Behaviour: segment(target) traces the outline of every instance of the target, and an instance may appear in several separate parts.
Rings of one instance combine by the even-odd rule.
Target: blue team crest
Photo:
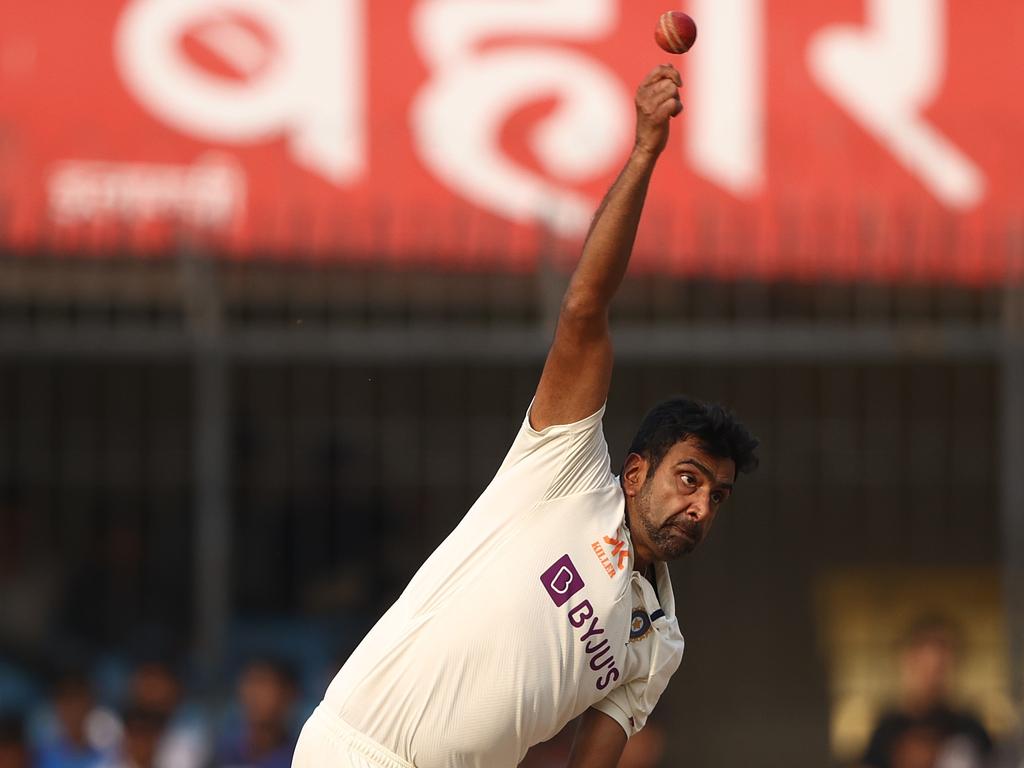
[[[630,643],[642,639],[650,632],[652,624],[651,619],[644,608],[639,608],[632,612],[630,631]]]

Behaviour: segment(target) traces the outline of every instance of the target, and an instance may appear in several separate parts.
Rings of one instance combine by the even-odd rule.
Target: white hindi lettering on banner
[[[630,138],[632,115],[629,96],[618,77],[594,58],[558,45],[550,39],[572,41],[599,40],[615,29],[619,0],[549,0],[543,3],[525,3],[515,0],[423,0],[413,12],[413,38],[432,76],[416,97],[411,113],[413,135],[418,155],[439,180],[475,204],[515,221],[540,221],[559,234],[571,236],[585,233],[596,203],[571,189],[568,183],[588,180],[608,171],[619,159]],[[504,154],[500,145],[501,127],[518,108],[554,95],[558,104],[531,137],[531,147],[548,178],[518,164]],[[511,44],[480,51],[477,46],[490,36],[533,35],[544,42]]]
[[[687,114],[685,138],[685,155],[694,171],[738,197],[760,194],[765,181],[764,144],[766,140],[764,118],[765,85],[763,51],[765,34],[763,0],[691,0],[690,8],[695,18],[700,19],[700,41],[687,55]]]
[[[366,34],[362,0],[204,0],[132,0],[123,11],[115,35],[115,55],[120,74],[132,94],[157,117],[182,132],[207,141],[230,143],[258,142],[286,135],[295,160],[340,187],[360,180],[367,165],[364,49]],[[205,71],[185,55],[181,42],[188,34],[240,76],[226,79]]]
[[[966,210],[976,207],[985,198],[986,178],[974,161],[927,120],[923,112],[939,94],[944,78],[947,51],[946,0],[867,0],[867,29],[845,25],[832,26],[820,32],[812,41],[808,53],[810,69],[817,82],[941,201],[951,208]]]
[[[542,222],[560,235],[584,234],[596,202],[572,187],[612,171],[628,145],[633,124],[630,94],[618,75],[594,57],[558,43],[599,41],[614,32],[623,0],[547,0],[541,4],[511,0],[421,0],[411,8],[411,36],[430,74],[410,106],[411,135],[416,153],[437,180],[475,205],[517,222]],[[115,31],[115,63],[130,92],[155,116],[177,130],[204,141],[244,145],[285,136],[295,162],[339,186],[355,184],[367,176],[369,119],[365,93],[367,78],[365,0],[129,0]],[[924,116],[943,85],[947,53],[947,0],[866,0],[866,26],[832,25],[814,34],[806,56],[812,78],[940,201],[953,209],[968,210],[984,201],[987,180],[979,166]],[[765,0],[688,0],[687,9],[701,20],[701,41],[687,57],[687,117],[683,152],[693,171],[737,197],[757,197],[766,185]],[[502,128],[518,109],[551,97],[556,105],[527,138],[541,170],[523,167],[501,148]],[[186,53],[185,38],[208,52],[236,76],[213,73]],[[536,39],[481,48],[481,43],[500,36]]]
[[[228,228],[243,211],[246,197],[246,180],[242,169],[230,158],[208,153],[190,164],[176,165],[141,162],[109,162],[89,160],[70,160],[59,163],[52,169],[47,183],[50,215],[55,222],[67,225],[112,218],[135,222],[151,219],[172,218],[197,228]]]

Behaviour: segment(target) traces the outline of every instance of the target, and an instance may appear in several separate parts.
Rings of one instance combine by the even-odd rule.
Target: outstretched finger
[[[671,64],[664,64],[656,67],[649,73],[641,84],[641,87],[647,86],[663,79],[668,79],[674,82],[678,86],[683,85],[678,71]]]
[[[672,64],[665,64],[658,67],[659,74],[661,79],[666,79],[671,81],[678,87],[682,87],[682,80],[679,72]]]
[[[671,79],[663,79],[653,84],[650,88],[651,95],[659,101],[678,95],[679,87]]]

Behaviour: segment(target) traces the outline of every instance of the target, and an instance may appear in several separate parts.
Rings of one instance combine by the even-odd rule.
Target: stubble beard
[[[657,554],[660,561],[674,560],[693,551],[701,539],[699,527],[694,531],[694,526],[684,521],[677,522],[678,526],[683,528],[687,535],[681,536],[671,528],[657,525],[654,521],[651,506],[651,493],[650,482],[646,481],[642,487],[637,499],[636,509],[638,520],[649,545]]]

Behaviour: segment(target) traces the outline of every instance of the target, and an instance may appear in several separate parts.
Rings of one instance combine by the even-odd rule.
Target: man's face
[[[919,702],[939,702],[946,696],[955,666],[955,654],[953,640],[940,632],[934,636],[921,639],[902,653],[901,675],[904,692]]]
[[[249,723],[259,726],[272,726],[282,722],[286,719],[292,703],[292,692],[289,685],[275,669],[262,664],[254,664],[243,673],[239,686],[240,701]]]
[[[134,703],[146,709],[162,713],[168,716],[172,715],[178,705],[181,693],[180,684],[171,670],[160,664],[146,664],[139,667],[134,674],[131,682],[132,696]]]
[[[672,446],[654,472],[650,474],[648,461],[634,453],[628,458],[623,473],[624,492],[632,499],[630,521],[634,547],[647,558],[654,561],[668,561],[689,553],[707,536],[718,512],[730,496],[735,478],[735,464],[732,459],[714,457],[707,453],[695,438],[687,438]]]

